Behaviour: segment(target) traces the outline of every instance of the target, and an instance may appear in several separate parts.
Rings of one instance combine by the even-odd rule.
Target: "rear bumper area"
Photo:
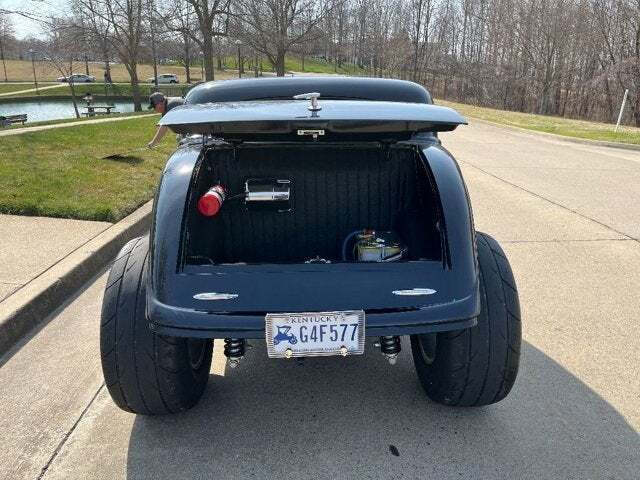
[[[243,338],[252,339],[265,337],[265,316],[267,312],[234,313],[230,312],[208,312],[169,306],[152,297],[148,299],[148,314],[151,329],[160,335],[200,338]],[[442,304],[422,308],[365,310],[365,336],[403,335],[449,331],[472,327],[476,325],[476,317],[479,311],[478,298],[475,294],[466,298]]]

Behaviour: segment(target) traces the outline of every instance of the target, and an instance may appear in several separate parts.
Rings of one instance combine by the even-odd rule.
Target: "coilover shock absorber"
[[[234,369],[238,365],[240,360],[244,357],[245,353],[245,348],[246,344],[245,339],[233,338],[224,338],[224,355],[227,357],[229,366]]]
[[[401,342],[399,336],[381,336],[379,340],[379,345],[382,353],[388,360],[391,365],[395,365],[397,357],[401,350]]]

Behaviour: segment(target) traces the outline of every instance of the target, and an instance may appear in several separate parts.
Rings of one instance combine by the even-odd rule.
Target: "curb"
[[[114,259],[123,245],[131,239],[146,233],[150,226],[153,201],[149,201],[131,214],[108,228],[92,239],[82,245],[6,299],[1,303],[0,320],[0,355],[4,354],[24,336],[60,306],[81,287]]]
[[[476,117],[468,116],[473,121],[512,130],[531,135],[538,135],[547,137],[551,139],[566,141],[572,143],[594,146],[601,146],[633,151],[640,151],[640,145],[636,144],[629,144],[599,140],[592,140],[566,136],[545,132],[538,131],[524,128],[506,124],[503,124],[482,119]]]

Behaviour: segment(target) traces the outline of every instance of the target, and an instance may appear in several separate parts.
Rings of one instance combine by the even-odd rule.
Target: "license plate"
[[[365,330],[365,313],[361,310],[355,311],[296,313],[266,314],[265,330],[268,356],[274,358],[283,358],[312,356],[351,355],[364,354]]]

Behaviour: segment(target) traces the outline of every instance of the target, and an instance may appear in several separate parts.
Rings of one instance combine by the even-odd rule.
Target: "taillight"
[[[197,206],[199,213],[207,217],[211,217],[217,215],[226,197],[226,192],[224,187],[220,185],[215,185],[208,190],[198,201]]]

